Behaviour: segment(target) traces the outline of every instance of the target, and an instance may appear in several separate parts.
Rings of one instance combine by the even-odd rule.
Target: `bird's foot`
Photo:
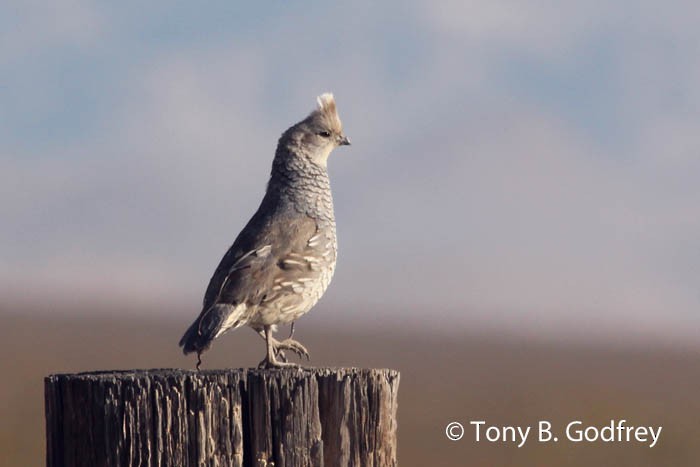
[[[259,363],[258,368],[279,368],[283,367],[288,368],[298,368],[302,366],[293,362],[288,362],[284,354],[285,349],[286,350],[293,352],[301,358],[306,358],[307,362],[310,358],[310,355],[307,349],[299,342],[290,338],[280,341],[271,338],[271,346],[274,353],[271,358],[267,357]]]
[[[280,341],[274,341],[272,345],[278,355],[281,354],[283,355],[282,351],[287,350],[293,352],[300,358],[305,358],[308,362],[310,359],[310,355],[307,349],[299,342],[290,338]]]
[[[267,353],[266,358],[258,364],[258,368],[275,368],[286,367],[299,368],[300,365],[292,362],[288,362],[283,351],[291,351],[301,358],[310,359],[310,355],[307,349],[299,342],[290,338],[280,341],[276,340],[272,335],[272,330],[271,326],[267,326],[262,330],[258,331],[261,336],[265,338],[267,345]]]

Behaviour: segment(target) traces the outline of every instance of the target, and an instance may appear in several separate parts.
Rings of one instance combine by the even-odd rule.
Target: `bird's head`
[[[332,93],[325,93],[317,97],[317,107],[303,120],[286,131],[282,139],[286,141],[288,146],[301,151],[303,155],[309,158],[316,164],[326,166],[327,159],[332,150],[339,146],[350,145],[350,140],[344,135],[341,121],[338,115],[335,101]]]

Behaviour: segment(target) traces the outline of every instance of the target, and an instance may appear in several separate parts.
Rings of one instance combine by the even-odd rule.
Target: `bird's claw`
[[[273,346],[278,354],[282,354],[282,350],[288,350],[295,353],[299,358],[305,358],[308,362],[310,359],[310,355],[307,349],[299,342],[290,338],[281,341],[277,341]]]
[[[307,349],[298,341],[289,338],[282,341],[275,340],[271,343],[274,354],[272,359],[266,357],[259,363],[258,368],[273,368],[288,367],[297,368],[301,366],[297,363],[289,362],[284,354],[285,349],[286,350],[293,352],[300,358],[305,358],[308,362],[310,359],[310,355]]]

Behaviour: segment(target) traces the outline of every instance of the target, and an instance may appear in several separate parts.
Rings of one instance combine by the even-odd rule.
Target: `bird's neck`
[[[333,203],[329,178],[326,168],[314,163],[308,158],[298,154],[288,152],[282,153],[278,150],[274,160],[270,179],[267,190],[268,195],[278,199],[283,204],[287,204],[299,213],[306,214],[318,219],[334,222]]]

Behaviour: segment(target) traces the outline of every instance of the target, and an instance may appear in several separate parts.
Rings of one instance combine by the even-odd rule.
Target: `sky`
[[[323,304],[353,310],[358,319],[399,319],[422,325],[465,328],[478,324],[553,332],[565,330],[621,336],[636,333],[667,339],[695,339],[700,331],[700,93],[700,9],[691,1],[506,1],[502,0],[371,2],[99,2],[70,0],[51,2],[4,2],[0,29],[0,295],[40,303],[76,298],[178,304],[195,316],[211,272],[262,198],[278,135],[313,109],[316,95],[332,90],[352,146],[334,151],[329,162],[339,235],[339,263]]]

